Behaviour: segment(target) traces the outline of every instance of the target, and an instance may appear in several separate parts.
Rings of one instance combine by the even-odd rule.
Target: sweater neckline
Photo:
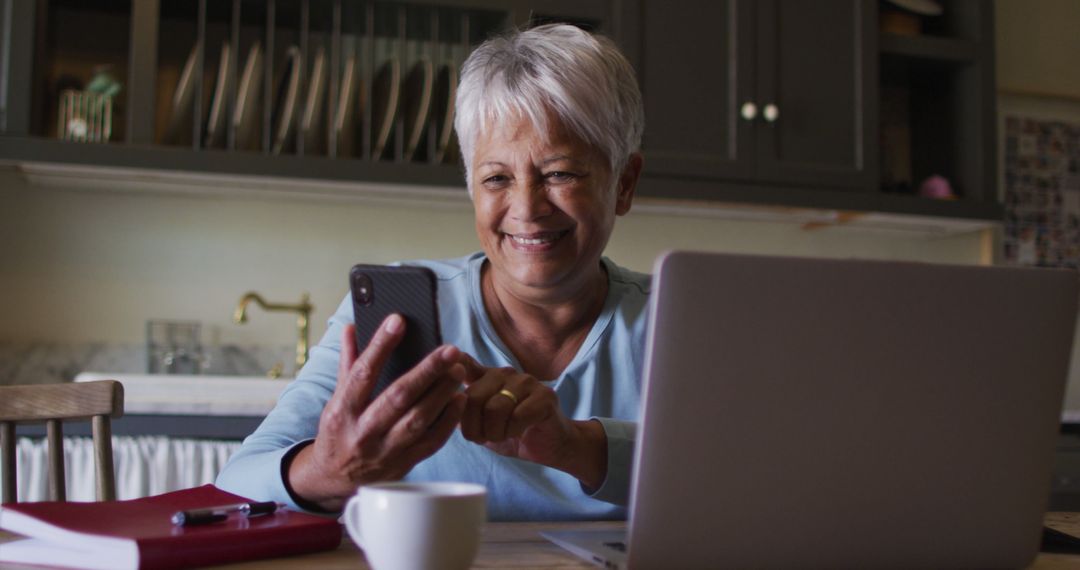
[[[619,280],[615,278],[619,268],[605,256],[600,259],[604,265],[608,282],[608,288],[603,307],[579,349],[558,378],[540,379],[544,383],[557,387],[563,379],[573,375],[573,371],[584,361],[586,361],[606,329],[610,324],[622,292],[617,286]],[[469,260],[468,271],[468,283],[470,291],[470,305],[483,333],[507,361],[517,370],[522,370],[522,365],[508,348],[496,331],[484,304],[481,282],[481,272],[483,263],[488,259],[483,252],[478,252]]]

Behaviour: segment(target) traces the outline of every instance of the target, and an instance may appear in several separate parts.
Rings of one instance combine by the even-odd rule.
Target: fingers
[[[353,363],[356,359],[357,349],[355,339],[355,324],[347,324],[343,329],[342,334],[338,373],[337,377],[339,380],[335,387],[335,392],[344,390],[343,386],[347,386],[348,383],[339,381],[348,377],[348,373]]]
[[[386,440],[396,445],[411,445],[424,437],[446,412],[447,407],[457,393],[460,386],[466,375],[464,368],[459,364],[453,364],[443,378],[438,379],[430,389],[420,397],[394,425],[387,434]]]
[[[527,377],[515,374],[509,376],[499,390],[485,402],[483,410],[483,420],[484,436],[487,441],[501,441],[507,438],[507,426],[514,411],[523,401],[528,399],[528,392],[529,388],[525,383]],[[514,395],[513,399],[502,391],[504,391]]]
[[[547,419],[556,412],[558,404],[554,391],[547,389],[533,391],[514,408],[506,425],[505,437],[514,438],[522,436],[526,429]]]
[[[489,369],[481,378],[471,384],[466,390],[467,404],[461,423],[462,434],[468,440],[478,442],[487,441],[485,435],[485,408],[489,400],[493,398],[503,386],[506,371],[501,369]],[[507,398],[500,396],[500,400]]]
[[[340,391],[345,404],[354,409],[361,409],[366,406],[383,367],[393,351],[403,338],[405,327],[404,320],[400,315],[392,314],[383,321],[359,356],[356,356],[355,325],[347,325],[343,333],[341,357],[339,361],[338,385],[334,392]]]
[[[397,315],[392,315],[382,322],[365,348],[359,352],[354,339],[355,327],[347,324],[343,331],[337,386],[331,399],[322,411],[315,443],[307,453],[318,472],[317,484],[304,489],[323,493],[338,502],[362,483],[399,478],[445,444],[460,420],[467,399],[458,390],[468,375],[458,349],[447,345],[434,351],[368,404],[381,370],[405,333],[404,319]],[[298,481],[306,480],[298,470]]]
[[[403,455],[403,462],[410,465],[414,465],[438,451],[446,442],[452,434],[459,422],[466,406],[466,396],[461,393],[454,393],[451,398],[434,424],[429,427],[425,436],[406,449]]]
[[[450,374],[450,369],[459,362],[460,351],[452,346],[444,346],[434,351],[422,360],[419,364],[396,380],[371,403],[361,419],[363,429],[381,433],[387,432],[416,405],[422,396],[444,379],[447,386],[441,387],[451,393],[459,387],[464,373],[458,367],[457,378]],[[434,420],[433,414],[428,423]]]
[[[482,378],[471,383],[466,390],[468,401],[461,422],[462,435],[468,440],[480,443],[501,441],[507,438],[519,437],[531,426],[547,419],[557,412],[558,404],[554,391],[543,385],[534,378],[510,368],[488,369]],[[513,398],[505,395],[504,390],[512,394]]]
[[[481,365],[470,355],[462,352],[460,362],[463,366],[466,372],[466,377],[465,382],[470,384],[480,379],[487,372],[487,368]]]

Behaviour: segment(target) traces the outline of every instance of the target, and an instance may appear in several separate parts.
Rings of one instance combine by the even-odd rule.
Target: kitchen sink
[[[292,379],[271,379],[264,377],[206,375],[179,375],[84,372],[76,375],[75,382],[82,382],[110,379],[120,381],[124,387],[124,414],[135,414],[249,416],[264,416],[274,407],[281,392]]]

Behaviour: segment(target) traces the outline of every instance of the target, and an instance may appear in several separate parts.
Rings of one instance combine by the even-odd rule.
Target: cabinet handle
[[[763,117],[767,122],[772,123],[778,119],[779,113],[778,107],[774,104],[769,103],[765,106],[763,110]]]
[[[745,120],[750,121],[754,120],[757,116],[757,106],[752,102],[747,101],[741,106],[740,113],[741,117]]]

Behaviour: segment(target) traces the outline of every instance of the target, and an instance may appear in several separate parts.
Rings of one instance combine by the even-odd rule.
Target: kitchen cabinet
[[[160,171],[353,184],[370,188],[409,187],[424,195],[464,196],[460,170],[450,144],[443,153],[436,102],[416,140],[409,118],[416,100],[411,71],[423,57],[436,62],[435,77],[459,64],[473,45],[508,26],[564,20],[610,36],[621,46],[638,71],[646,108],[645,165],[638,196],[661,201],[758,204],[994,221],[1002,216],[996,193],[992,4],[987,0],[955,0],[914,35],[881,31],[878,18],[893,6],[883,0],[672,0],[433,0],[421,3],[366,0],[1,0],[11,24],[0,45],[0,162],[112,168],[112,172]],[[123,84],[113,103],[108,142],[88,143],[66,141],[60,95],[64,87],[87,82],[101,69]],[[382,129],[381,72],[390,59],[398,59],[400,108]],[[349,68],[356,72],[354,115],[349,137],[333,136]],[[955,200],[932,200],[915,195],[920,182],[936,174],[949,180]],[[213,120],[215,109],[235,119],[243,92],[264,103],[248,114],[250,133],[233,121]],[[254,47],[262,50],[261,66],[246,90],[240,89]],[[321,55],[323,90],[312,90]],[[185,98],[184,115],[177,121],[177,98]],[[229,88],[223,100],[216,91],[223,80]],[[298,87],[290,87],[288,71],[296,75]]]
[[[863,187],[872,171],[866,157],[872,156],[871,131],[866,121],[870,50],[865,30],[870,24],[866,3],[859,0],[826,0],[815,2],[768,0],[759,2],[698,0],[678,3],[686,10],[673,10],[669,3],[643,2],[640,76],[646,104],[647,126],[644,143],[649,175],[701,177],[750,182],[776,182],[802,186]]]
[[[628,16],[639,42],[630,49],[639,72],[646,104],[645,167],[639,195],[669,200],[700,202],[731,202],[870,211],[996,221],[1002,218],[996,182],[992,4],[985,0],[947,1],[942,16],[913,16],[923,27],[904,34],[889,31],[881,18],[897,8],[885,0],[760,0],[652,2],[641,1],[639,21]],[[950,199],[929,199],[916,194],[921,182],[935,175],[948,179],[954,192]]]
[[[996,83],[994,74],[993,5],[987,0],[965,0],[943,3],[946,9],[940,16],[924,18],[919,34],[902,34],[883,30],[879,36],[878,97],[881,103],[876,119],[880,127],[882,161],[876,188],[895,194],[911,193],[927,178],[938,174],[948,180],[960,204],[997,203]]]
[[[469,49],[496,32],[531,22],[566,21],[618,37],[609,0],[531,2],[524,0],[435,0],[422,3],[366,0],[1,0],[9,9],[12,32],[4,34],[0,62],[12,62],[0,71],[0,161],[19,164],[42,163],[111,169],[109,173],[142,170],[402,185],[437,193],[465,194],[452,139],[447,140],[449,89]],[[84,93],[103,75],[121,87],[107,102],[65,106],[69,91]]]

